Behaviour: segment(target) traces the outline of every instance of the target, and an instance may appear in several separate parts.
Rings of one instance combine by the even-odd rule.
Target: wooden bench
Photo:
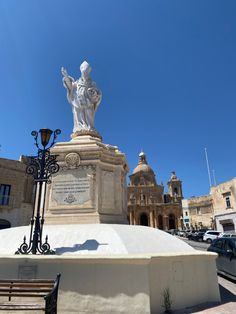
[[[0,294],[1,300],[5,298],[1,297],[7,297],[9,301],[5,302],[0,301],[0,311],[34,311],[39,310],[43,311],[47,314],[57,314],[57,302],[59,282],[61,274],[57,274],[56,280],[28,279],[30,280],[22,279],[8,279],[0,280]],[[41,298],[38,302],[31,299],[33,298]],[[20,301],[17,302],[12,300],[13,299],[20,298]]]

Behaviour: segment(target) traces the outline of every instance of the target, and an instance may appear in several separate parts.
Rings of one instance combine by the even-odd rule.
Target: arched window
[[[175,215],[174,214],[170,214],[169,217],[169,229],[176,229],[175,219]]]
[[[158,229],[164,230],[163,229],[163,219],[162,215],[158,215]]]
[[[4,229],[12,227],[11,226],[10,222],[6,220],[2,219],[0,219],[0,229]]]
[[[147,214],[143,213],[140,215],[140,225],[147,226],[149,226],[148,222],[148,218]]]

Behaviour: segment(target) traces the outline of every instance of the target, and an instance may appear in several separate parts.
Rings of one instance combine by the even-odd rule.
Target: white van
[[[213,230],[210,230],[206,231],[203,237],[203,241],[206,241],[208,243],[212,243],[212,241],[218,238],[221,234],[221,232]]]

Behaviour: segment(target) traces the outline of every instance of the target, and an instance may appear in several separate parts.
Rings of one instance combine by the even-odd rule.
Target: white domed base
[[[48,234],[48,241],[52,249],[56,250],[56,254],[63,255],[71,254],[75,255],[82,254],[110,255],[117,254],[147,254],[185,252],[191,252],[195,250],[184,242],[161,230],[148,227],[140,226],[121,225],[113,224],[89,224],[87,225],[45,225],[43,232],[43,240]],[[0,254],[14,254],[22,242],[25,234],[28,241],[30,226],[24,226],[15,228],[0,230]]]

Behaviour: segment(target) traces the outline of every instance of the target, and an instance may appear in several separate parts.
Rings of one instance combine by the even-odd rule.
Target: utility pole
[[[216,186],[216,182],[215,171],[216,170],[212,169],[212,173],[214,186]]]
[[[211,189],[212,184],[210,172],[209,163],[207,151],[207,148],[205,148],[205,153],[207,168],[209,181],[209,185]]]

